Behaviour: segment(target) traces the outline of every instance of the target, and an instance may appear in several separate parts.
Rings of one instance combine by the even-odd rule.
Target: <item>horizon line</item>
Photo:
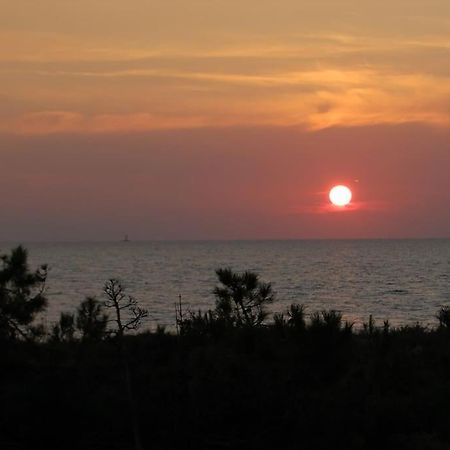
[[[78,239],[56,240],[47,240],[41,239],[33,240],[21,240],[14,239],[0,240],[0,244],[60,244],[93,243],[123,243],[124,245],[136,243],[146,243],[183,242],[187,243],[192,242],[224,242],[280,242],[303,241],[403,241],[436,240],[450,240],[450,236],[441,236],[431,237],[366,237],[351,238],[353,237],[343,238],[334,237],[326,238],[205,238],[207,239],[200,238],[160,239],[129,239],[128,241],[107,239]]]

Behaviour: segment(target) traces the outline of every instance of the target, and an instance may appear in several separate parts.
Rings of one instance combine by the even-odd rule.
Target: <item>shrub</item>
[[[100,340],[105,337],[108,320],[108,316],[104,313],[103,306],[98,300],[93,297],[87,297],[80,305],[77,310],[76,321],[76,327],[84,340]]]
[[[223,335],[226,330],[231,326],[230,322],[219,316],[213,311],[210,310],[205,313],[199,311],[196,313],[189,312],[185,318],[179,323],[180,335],[184,336],[189,335],[194,336],[217,337]]]
[[[365,333],[369,335],[373,335],[376,331],[375,322],[372,315],[369,315],[369,321],[363,323],[363,329]]]
[[[442,306],[437,315],[439,322],[440,327],[443,328],[450,329],[450,310],[449,306]]]
[[[59,322],[53,326],[51,338],[54,341],[65,342],[74,340],[75,326],[75,318],[74,314],[62,312],[60,316]]]
[[[246,271],[241,274],[235,273],[229,268],[222,268],[215,271],[217,275],[220,285],[213,290],[216,297],[216,311],[219,317],[231,322],[235,325],[258,326],[262,324],[268,314],[266,309],[267,305],[273,302],[274,298],[274,294],[270,283],[261,282],[258,274],[250,271]]]
[[[310,329],[314,330],[317,329],[326,329],[330,331],[340,331],[342,323],[342,314],[334,310],[323,310],[320,312],[315,312],[311,314]]]
[[[291,304],[288,313],[288,324],[292,327],[297,330],[305,330],[305,310],[304,305],[295,304]]]

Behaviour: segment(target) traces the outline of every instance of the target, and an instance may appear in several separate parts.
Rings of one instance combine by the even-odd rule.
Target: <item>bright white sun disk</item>
[[[339,185],[332,188],[329,193],[329,198],[331,202],[336,206],[345,206],[349,204],[352,198],[351,190],[347,186]]]

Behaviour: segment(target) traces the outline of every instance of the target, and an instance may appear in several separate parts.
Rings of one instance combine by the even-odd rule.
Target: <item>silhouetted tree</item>
[[[130,366],[124,340],[123,338],[126,331],[135,330],[141,325],[143,319],[148,316],[147,310],[139,307],[135,298],[125,294],[124,289],[120,282],[116,279],[110,279],[105,283],[104,290],[106,296],[105,307],[113,309],[115,316],[113,320],[117,324],[116,335],[118,339],[120,354],[120,358],[122,363],[130,410],[130,416],[134,440],[135,450],[142,450],[142,445],[140,435],[139,423],[137,411],[136,402],[134,395]]]
[[[77,310],[76,322],[76,326],[84,340],[100,340],[105,336],[108,320],[108,315],[104,313],[103,304],[93,297],[87,297],[80,305]]]
[[[12,250],[10,255],[5,255],[1,256],[2,267],[0,271],[0,336],[8,338],[16,338],[20,336],[25,339],[32,339],[35,335],[41,331],[36,327],[32,327],[31,324],[37,314],[45,309],[47,302],[45,295],[45,283],[47,275],[47,266],[43,265],[38,268],[35,272],[30,272],[27,261],[28,257],[26,249],[19,245],[18,247]]]
[[[75,318],[74,314],[68,313],[61,313],[59,321],[53,327],[51,337],[51,341],[66,342],[74,340],[75,328]]]
[[[439,324],[440,328],[450,329],[450,308],[447,306],[442,306],[437,315],[438,321],[439,319]]]
[[[235,273],[229,268],[221,268],[216,270],[217,277],[221,285],[215,287],[214,292],[216,299],[216,310],[220,317],[223,317],[238,325],[256,326],[261,324],[267,316],[266,306],[273,302],[274,298],[271,283],[265,283],[260,281],[258,274],[250,271],[246,271],[241,274]]]
[[[131,296],[125,294],[124,289],[120,282],[116,279],[110,279],[105,283],[104,290],[106,296],[105,307],[113,309],[115,316],[113,320],[117,326],[116,334],[120,337],[127,331],[136,330],[142,324],[142,320],[148,316],[148,311],[139,307],[137,301]]]

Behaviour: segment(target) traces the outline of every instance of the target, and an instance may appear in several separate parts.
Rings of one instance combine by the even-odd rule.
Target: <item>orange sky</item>
[[[136,239],[387,237],[450,236],[450,3],[446,0],[372,1],[232,0],[49,0],[10,2],[0,0],[0,181],[2,214],[0,240],[58,239],[114,239],[126,232]],[[354,207],[341,213],[327,209],[327,190],[335,183],[348,183],[354,190]]]

